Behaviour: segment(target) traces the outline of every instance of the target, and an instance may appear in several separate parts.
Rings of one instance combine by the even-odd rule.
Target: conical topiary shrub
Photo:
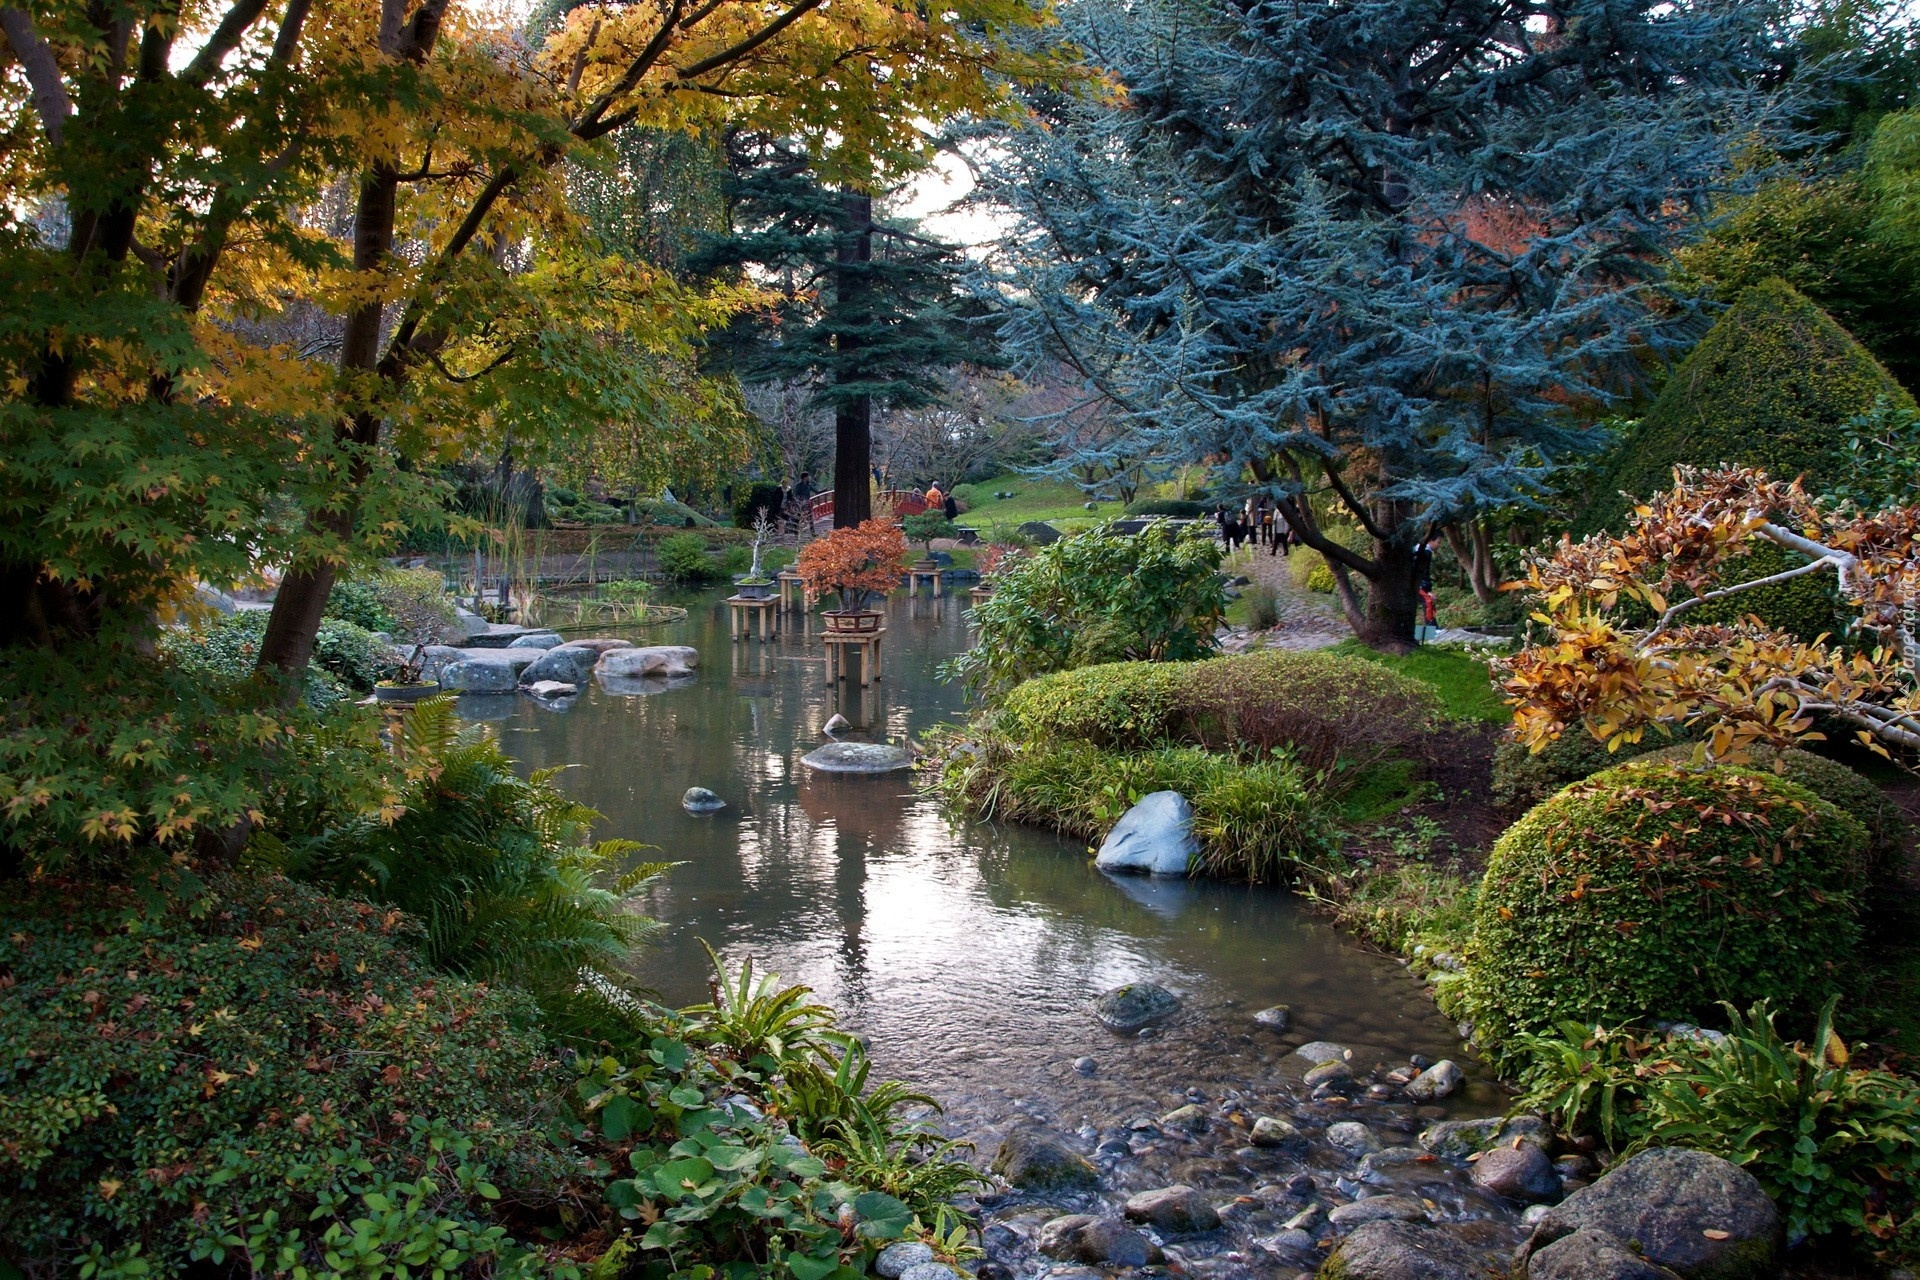
[[[1851,418],[1871,409],[1881,396],[1898,408],[1914,409],[1914,400],[1861,344],[1811,300],[1777,277],[1746,289],[1674,373],[1639,426],[1618,448],[1612,463],[1593,486],[1593,501],[1576,522],[1576,532],[1622,531],[1629,506],[1621,491],[1642,499],[1670,486],[1673,465],[1736,463],[1759,467],[1784,480],[1804,473],[1813,487],[1834,475],[1847,456],[1842,426]]]

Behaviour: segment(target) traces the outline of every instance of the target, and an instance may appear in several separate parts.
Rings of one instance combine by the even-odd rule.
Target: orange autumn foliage
[[[795,567],[812,591],[835,591],[844,611],[863,610],[874,596],[883,598],[899,584],[907,545],[899,526],[891,521],[875,518],[853,527],[840,528],[802,548]]]

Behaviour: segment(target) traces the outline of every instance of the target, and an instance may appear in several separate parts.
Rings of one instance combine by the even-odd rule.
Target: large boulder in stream
[[[1388,1219],[1363,1223],[1342,1241],[1319,1268],[1320,1280],[1483,1280],[1500,1274],[1481,1254],[1448,1231],[1418,1222]]]
[[[596,674],[603,678],[660,677],[690,674],[699,664],[699,651],[689,646],[648,646],[612,649],[601,654],[595,669]]]
[[[1171,1016],[1180,1008],[1179,998],[1165,988],[1151,982],[1138,982],[1114,988],[1096,997],[1091,1006],[1095,1017],[1108,1029],[1125,1034],[1132,1034],[1153,1023]]]
[[[1036,1125],[1020,1125],[1009,1131],[1003,1139],[990,1167],[991,1171],[1004,1177],[1010,1185],[1023,1190],[1059,1190],[1088,1189],[1098,1184],[1098,1174],[1093,1166],[1056,1136]]]
[[[519,685],[515,664],[505,658],[502,650],[503,656],[497,660],[490,657],[465,656],[456,660],[446,662],[439,668],[438,681],[442,689],[451,692],[476,693],[513,693]]]
[[[520,679],[523,686],[542,681],[556,681],[582,685],[593,672],[600,658],[600,651],[583,645],[566,644],[548,649],[521,672]]]
[[[1152,1241],[1120,1219],[1077,1214],[1051,1220],[1042,1227],[1036,1242],[1043,1255],[1059,1260],[1128,1268],[1147,1266],[1162,1261],[1162,1252]]]
[[[1193,813],[1189,800],[1174,790],[1151,793],[1127,810],[1104,840],[1096,859],[1096,868],[1106,872],[1125,872],[1169,876],[1186,876],[1190,863],[1200,850],[1192,832]]]
[[[1581,1232],[1598,1232],[1614,1238],[1648,1261],[1688,1280],[1749,1280],[1774,1273],[1780,1233],[1778,1211],[1752,1174],[1715,1155],[1681,1148],[1658,1148],[1638,1153],[1547,1212],[1515,1255],[1516,1271],[1530,1277],[1549,1274],[1570,1280],[1565,1263],[1542,1262],[1545,1272],[1532,1269],[1550,1245]]]

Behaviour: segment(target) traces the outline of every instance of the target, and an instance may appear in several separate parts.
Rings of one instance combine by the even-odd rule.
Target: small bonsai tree
[[[901,530],[907,540],[923,545],[930,557],[932,541],[939,538],[957,538],[959,530],[939,509],[930,509],[922,513],[906,517],[901,523]]]
[[[906,544],[899,527],[891,522],[873,518],[856,526],[835,529],[830,535],[808,544],[801,552],[795,568],[813,592],[834,591],[844,613],[864,610],[875,598],[883,598],[899,585]]]

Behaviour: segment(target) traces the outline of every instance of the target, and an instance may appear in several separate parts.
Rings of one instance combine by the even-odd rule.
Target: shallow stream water
[[[1440,1108],[1358,1096],[1339,1114],[1305,1098],[1291,1051],[1307,1040],[1349,1047],[1356,1075],[1404,1064],[1415,1054],[1471,1063],[1452,1029],[1400,964],[1357,947],[1283,891],[1232,884],[1112,878],[1094,871],[1086,848],[1031,827],[953,820],[903,772],[870,778],[815,775],[799,764],[835,711],[855,724],[850,736],[901,741],[965,714],[965,691],[937,680],[935,667],[968,644],[963,599],[890,601],[884,678],[875,688],[827,687],[817,622],[790,616],[776,642],[731,642],[718,594],[687,599],[687,621],[626,634],[638,644],[690,644],[701,652],[699,676],[628,695],[592,686],[562,711],[523,696],[464,696],[461,714],[496,722],[507,750],[527,766],[569,765],[561,785],[607,817],[599,832],[658,847],[642,856],[680,861],[657,890],[650,911],[666,925],[638,962],[639,976],[672,1004],[704,999],[709,975],[703,939],[733,965],[745,958],[814,989],[870,1047],[878,1072],[908,1080],[943,1102],[946,1128],[990,1154],[1009,1125],[1030,1117],[1070,1137],[1088,1153],[1129,1143],[1125,1158],[1102,1162],[1105,1186],[1114,1193],[1180,1180],[1227,1196],[1308,1169],[1330,1185],[1347,1174],[1337,1157],[1289,1157],[1245,1146],[1245,1116],[1293,1116],[1304,1130],[1343,1118],[1368,1120],[1391,1146],[1437,1118],[1498,1114],[1504,1097],[1478,1077]],[[1147,1037],[1119,1037],[1095,1023],[1086,1006],[1100,992],[1135,979],[1157,982],[1182,996],[1182,1013]],[[1128,1129],[1130,1124],[1199,1099],[1222,1117],[1211,1140]],[[690,786],[712,788],[729,806],[714,816],[689,816],[678,802]],[[1292,1026],[1282,1035],[1257,1026],[1250,1015],[1277,1002],[1291,1006]],[[1487,1206],[1459,1205],[1460,1214],[1478,1220]]]

